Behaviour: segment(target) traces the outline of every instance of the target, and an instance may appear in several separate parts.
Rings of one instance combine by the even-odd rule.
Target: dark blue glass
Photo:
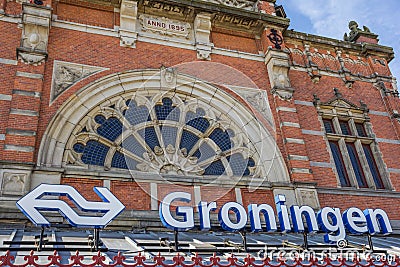
[[[356,128],[357,130],[358,136],[363,137],[367,137],[366,130],[365,132],[364,124],[362,123],[355,123]]]
[[[252,167],[255,165],[254,160],[250,159],[245,159],[242,154],[236,153],[227,158],[232,171],[235,176],[243,176],[241,175],[248,176],[250,173],[250,169],[249,171],[248,167]]]
[[[144,129],[138,130],[139,135],[143,138],[148,146],[154,151],[155,146],[160,146],[158,138],[156,133],[154,127],[151,126]]]
[[[199,149],[194,152],[196,153],[193,153],[193,156],[197,157],[199,159],[198,162],[214,157],[216,154],[215,149],[214,149],[209,145],[207,143],[203,142],[200,146]]]
[[[373,156],[372,149],[371,151],[370,145],[364,144],[363,143],[363,148],[368,164],[370,168],[371,173],[373,177],[375,185],[377,189],[384,189],[384,185],[380,175],[379,172],[377,165]]]
[[[82,146],[84,145],[78,143],[74,145],[74,150],[79,153],[82,153],[81,160],[86,164],[91,165],[95,165],[104,166],[106,156],[110,148],[103,144],[102,144],[97,141],[92,140],[87,142],[86,146]]]
[[[179,108],[174,108],[172,105],[172,100],[169,98],[163,98],[162,102],[164,103],[161,105],[156,105],[155,108],[156,115],[158,120],[164,120],[179,121],[180,112]]]
[[[326,133],[335,133],[335,132],[332,120],[329,119],[325,119],[323,120],[324,126]]]
[[[125,156],[119,152],[115,152],[115,153],[112,160],[111,166],[115,168],[126,169],[128,169],[128,167],[126,163]]]
[[[339,121],[339,122],[341,129],[343,135],[351,135],[351,132],[347,121]]]
[[[210,164],[205,170],[204,174],[207,175],[221,175],[225,173],[225,168],[221,160],[219,160]]]
[[[356,178],[359,187],[364,188],[368,187],[360,161],[359,160],[355,146],[351,143],[346,143],[349,155],[353,168]]]
[[[101,117],[105,118],[102,116],[96,116],[95,119],[97,123],[96,117],[97,118],[98,118],[101,124],[101,126],[97,128],[97,133],[105,138],[106,138],[111,141],[115,141],[122,133],[123,129],[123,125],[122,124],[118,118],[112,117],[104,121]]]
[[[198,136],[186,130],[183,130],[181,139],[180,144],[180,149],[185,148],[186,148],[187,152],[191,152],[190,151],[197,142],[198,142],[199,138]]]
[[[186,115],[186,124],[204,133],[209,127],[210,125],[209,121],[201,116],[199,113],[188,112]]]
[[[135,101],[129,101],[129,104],[127,104],[129,108],[129,109],[124,112],[124,115],[131,125],[136,125],[143,122],[150,121],[151,119],[150,117],[148,108],[142,105],[143,106],[137,106]]]
[[[144,156],[143,155],[146,151],[143,147],[137,140],[134,136],[130,135],[122,142],[121,146],[127,150],[140,157]]]
[[[166,148],[170,143],[173,147],[175,147],[175,145],[177,137],[177,129],[176,127],[166,126],[160,126],[160,130],[163,138],[163,141]]]
[[[213,140],[218,146],[222,151],[226,151],[232,148],[233,147],[233,143],[230,139],[230,137],[228,131],[223,131],[222,129],[218,128],[217,127],[209,136],[209,138]]]
[[[343,186],[347,187],[351,186],[348,175],[346,171],[342,156],[340,151],[339,146],[337,142],[329,141],[329,144],[331,149],[335,164],[341,186]]]

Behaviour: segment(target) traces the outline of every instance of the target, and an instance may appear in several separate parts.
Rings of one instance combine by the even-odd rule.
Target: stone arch
[[[261,123],[257,119],[248,107],[236,99],[232,95],[221,89],[208,83],[190,76],[178,73],[170,73],[172,80],[167,80],[160,70],[137,70],[113,74],[97,80],[79,90],[65,102],[53,118],[48,126],[42,139],[38,157],[38,165],[45,167],[63,167],[68,168],[68,150],[71,146],[77,132],[77,128],[81,128],[89,120],[84,117],[91,118],[96,109],[104,109],[108,105],[114,105],[117,98],[123,99],[138,94],[153,96],[157,93],[167,96],[178,101],[186,102],[195,101],[207,103],[210,107],[220,112],[220,116],[225,116],[225,121],[235,127],[241,128],[241,132],[254,150],[257,159],[255,163],[258,170],[253,177],[270,182],[289,182],[289,175],[281,154],[275,141],[275,136]],[[180,101],[176,100],[173,96],[179,96]]]

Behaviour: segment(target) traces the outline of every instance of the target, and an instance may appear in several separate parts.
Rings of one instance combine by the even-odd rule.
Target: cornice
[[[344,49],[348,51],[353,51],[365,55],[371,55],[384,57],[389,63],[394,57],[394,52],[392,47],[385,46],[377,44],[363,43],[354,43],[317,35],[309,34],[292,30],[287,30],[283,33],[285,38],[290,38],[305,42],[313,43],[328,46],[334,49]]]

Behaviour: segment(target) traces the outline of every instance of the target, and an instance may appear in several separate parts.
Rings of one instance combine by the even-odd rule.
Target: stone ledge
[[[0,101],[11,101],[12,100],[12,96],[11,95],[1,94],[0,95]]]
[[[35,92],[23,90],[17,89],[13,89],[12,92],[13,94],[26,96],[35,97],[39,98],[41,95],[41,93],[39,92]]]
[[[26,146],[12,145],[7,144],[5,145],[4,146],[4,150],[12,151],[23,152],[34,152],[35,148],[35,147],[30,146]]]
[[[325,136],[325,133],[322,131],[308,130],[302,129],[302,133],[308,135],[324,136]]]
[[[0,58],[0,64],[12,65],[16,65],[18,64],[17,60],[8,59],[2,58]]]
[[[41,74],[37,74],[33,73],[23,72],[17,71],[16,74],[16,76],[21,77],[29,78],[34,79],[38,79],[42,80],[43,79],[43,75]]]
[[[9,135],[26,136],[36,136],[36,132],[35,131],[27,130],[23,130],[11,128],[7,128],[6,130],[6,134]]]
[[[310,161],[310,166],[315,167],[329,168],[333,168],[335,166],[332,163],[328,162],[320,162]]]
[[[393,191],[389,190],[379,190],[356,188],[345,188],[343,187],[333,188],[317,187],[317,191],[320,195],[320,193],[325,194],[341,195],[362,196],[375,197],[396,198],[400,198],[400,192]]]
[[[22,115],[26,116],[37,117],[39,116],[39,112],[30,110],[15,109],[11,108],[10,110],[10,114],[17,115]]]

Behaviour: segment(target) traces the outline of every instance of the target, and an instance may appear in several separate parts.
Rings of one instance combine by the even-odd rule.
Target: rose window
[[[258,175],[256,163],[258,158],[253,145],[239,123],[234,123],[227,113],[197,98],[191,99],[187,96],[148,95],[137,93],[128,97],[121,96],[106,101],[95,110],[90,111],[79,124],[69,141],[67,150],[64,158],[67,165],[74,165],[85,167],[101,166],[106,170],[113,168],[167,174],[194,175],[212,175],[245,176]]]

